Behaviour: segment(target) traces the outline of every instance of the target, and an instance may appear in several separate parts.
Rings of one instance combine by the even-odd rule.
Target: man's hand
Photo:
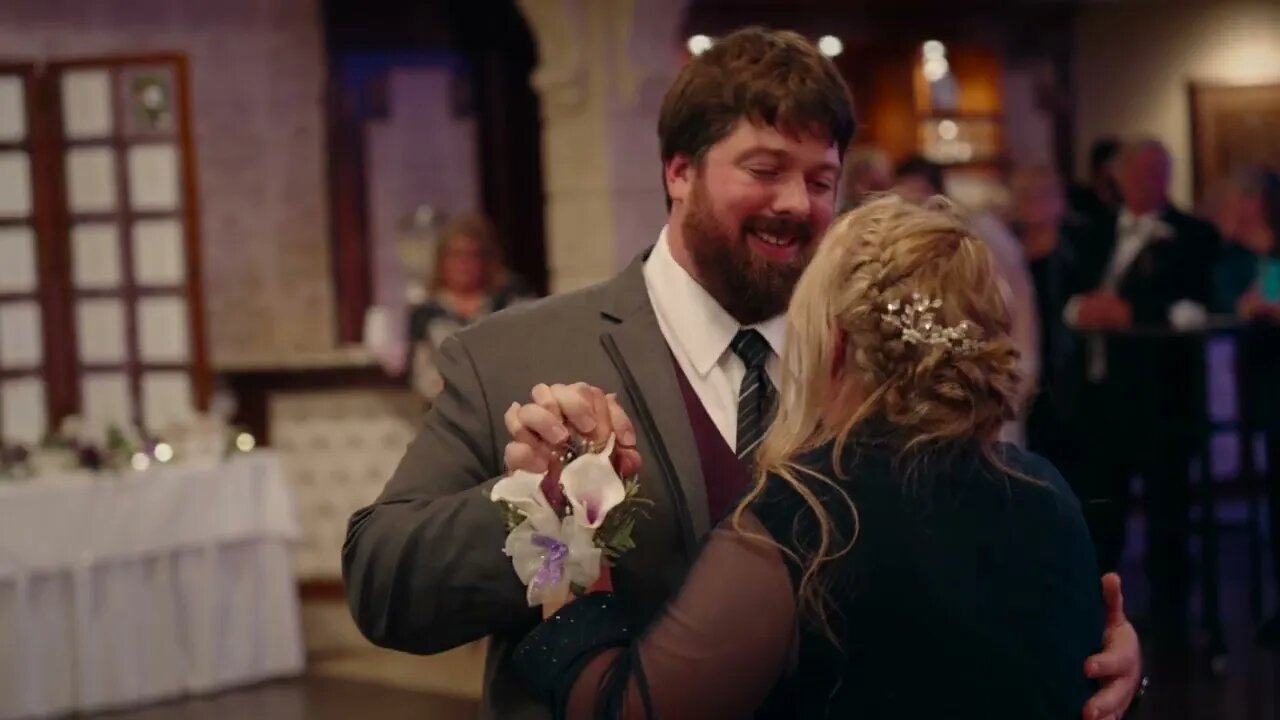
[[[525,404],[513,403],[503,417],[512,439],[504,449],[504,461],[507,471],[522,470],[537,473],[549,472],[559,455],[561,447],[574,432],[595,442],[603,442],[613,433],[617,437],[613,463],[622,477],[632,476],[640,470],[641,460],[635,448],[636,434],[632,423],[615,397],[583,382],[570,385],[536,385],[531,392],[532,402]]]
[[[1109,573],[1102,578],[1103,593],[1107,608],[1107,619],[1102,652],[1089,657],[1085,664],[1085,676],[1100,681],[1100,690],[1086,703],[1083,713],[1084,720],[1119,720],[1133,701],[1139,689],[1141,670],[1140,644],[1136,632],[1125,615],[1120,578],[1116,573]]]
[[[1087,330],[1122,329],[1132,326],[1132,310],[1129,304],[1113,291],[1099,289],[1085,296],[1081,299],[1076,320],[1076,327]]]

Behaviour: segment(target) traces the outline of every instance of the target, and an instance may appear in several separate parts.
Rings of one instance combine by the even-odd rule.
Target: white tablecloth
[[[0,720],[124,707],[302,672],[305,663],[291,545],[300,531],[291,496],[276,455],[259,451],[216,466],[174,465],[115,477],[80,474],[0,484]]]

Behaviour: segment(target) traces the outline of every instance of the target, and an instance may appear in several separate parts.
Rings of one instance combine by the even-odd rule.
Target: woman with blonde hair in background
[[[1002,426],[1013,416],[1020,379],[1019,357],[1010,338],[1010,319],[987,248],[941,198],[920,207],[891,196],[869,202],[833,224],[800,280],[789,308],[778,414],[760,449],[756,481],[735,512],[714,531],[674,601],[646,630],[628,623],[625,598],[601,591],[546,611],[549,619],[528,635],[516,659],[558,717],[797,717],[936,718],[978,715],[989,718],[1078,718],[1094,688],[1080,670],[1100,643],[1104,619],[1094,552],[1076,500],[1051,463],[998,440]]]
[[[436,243],[436,253],[428,283],[428,299],[411,309],[408,334],[408,356],[405,366],[411,377],[411,384],[420,396],[430,401],[440,392],[442,382],[433,359],[444,340],[460,329],[490,314],[506,308],[528,297],[505,267],[495,228],[487,217],[477,212],[464,212],[452,218],[442,231]]]

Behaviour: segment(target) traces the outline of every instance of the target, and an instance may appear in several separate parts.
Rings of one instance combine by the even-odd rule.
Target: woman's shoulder
[[[1246,248],[1236,243],[1227,243],[1221,248],[1215,264],[1215,270],[1220,273],[1249,273],[1255,270],[1258,260],[1258,255]]]
[[[1012,524],[1029,543],[1036,537],[1043,537],[1060,551],[1067,553],[1086,552],[1092,558],[1091,542],[1080,501],[1059,470],[1046,458],[1013,445],[1001,444],[996,449],[1006,477],[1013,511],[1010,515]]]
[[[410,318],[416,321],[423,322],[427,321],[435,317],[445,314],[446,309],[442,302],[436,297],[427,297],[422,301],[410,307],[409,312]]]
[[[947,497],[966,495],[976,487],[1008,497],[1015,507],[1028,507],[1031,516],[1049,513],[1070,517],[1080,517],[1080,502],[1058,469],[1046,458],[1011,444],[998,443],[988,455],[975,446],[965,446],[937,452],[895,452],[886,446],[849,443],[838,452],[830,444],[798,454],[785,473],[767,473],[752,510],[763,519],[774,518],[788,525],[801,524],[815,502],[831,513],[839,526],[843,509],[849,505],[897,505],[906,498],[922,499],[921,495]]]
[[[1079,499],[1058,468],[1047,458],[1010,443],[998,443],[994,448],[993,456],[996,460],[996,471],[1004,476],[1010,488],[1011,497],[1024,503],[1038,504],[1064,513],[1078,514],[1080,510]]]

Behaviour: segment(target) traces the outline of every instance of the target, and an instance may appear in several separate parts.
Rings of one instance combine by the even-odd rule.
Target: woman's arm
[[[742,533],[724,524],[712,534],[675,600],[651,626],[639,633],[628,626],[615,598],[608,594],[593,595],[570,604],[530,634],[517,650],[516,659],[535,689],[547,699],[557,717],[578,718],[615,717],[750,717],[787,669],[796,632],[796,604],[789,573],[782,554],[755,516],[746,514]]]

